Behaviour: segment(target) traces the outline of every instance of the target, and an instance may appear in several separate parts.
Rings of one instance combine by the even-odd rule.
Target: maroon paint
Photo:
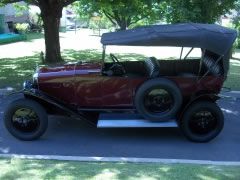
[[[69,104],[72,104],[82,108],[132,108],[134,105],[134,96],[137,89],[147,78],[111,77],[101,75],[101,64],[82,64],[80,65],[67,65],[55,68],[43,68],[39,70],[39,76],[38,81],[40,90]],[[201,91],[218,94],[222,86],[224,79],[221,77],[208,76],[199,81],[195,78],[187,77],[166,77],[175,82],[180,89],[184,97],[189,97],[194,94],[200,93]]]

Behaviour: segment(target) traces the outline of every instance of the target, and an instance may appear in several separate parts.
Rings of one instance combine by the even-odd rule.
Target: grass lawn
[[[230,68],[229,73],[227,80],[224,85],[225,87],[229,87],[233,90],[237,90],[240,91],[240,60],[231,60],[230,64]]]
[[[222,166],[202,165],[180,164],[167,164],[145,163],[101,163],[83,162],[65,161],[43,160],[30,160],[18,159],[14,158],[12,159],[0,159],[0,179],[5,179],[9,180],[14,179],[62,179],[66,180],[69,179],[100,179],[104,180],[111,179],[137,179],[135,180],[147,179],[151,180],[158,179],[164,180],[165,179],[181,179],[185,180],[188,179],[217,180],[234,179],[232,180],[240,179],[240,166]]]
[[[0,59],[0,88],[12,87],[15,88],[20,89],[24,80],[33,78],[31,76],[35,69],[37,64],[41,64],[40,59],[40,54],[35,54],[37,55],[32,56],[16,58],[12,59]],[[92,61],[100,61],[101,57],[101,52],[93,49],[77,51],[69,49],[62,52],[63,57],[68,61],[75,61],[79,60]],[[230,70],[228,78],[224,85],[225,87],[229,87],[233,90],[240,90],[240,60],[231,60],[230,66]],[[136,59],[140,60],[145,58],[144,56],[136,54],[128,54],[126,55],[116,55],[122,60],[131,60]],[[32,34],[28,40],[37,38],[42,35],[36,34]]]
[[[42,33],[27,33],[26,35],[27,39],[26,40],[27,42],[31,42],[31,41],[36,39],[40,39],[44,38],[44,34]]]

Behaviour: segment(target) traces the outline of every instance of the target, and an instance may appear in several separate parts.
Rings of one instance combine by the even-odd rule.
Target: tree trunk
[[[60,21],[60,17],[52,16],[44,16],[44,15],[42,16],[44,29],[45,43],[46,50],[45,53],[45,62],[48,63],[52,63],[50,64],[57,63],[63,61],[62,57],[61,56],[60,42],[59,37],[59,31]]]
[[[121,20],[117,22],[120,28],[119,30],[126,30],[128,28],[129,24],[128,25],[125,19],[121,19]]]

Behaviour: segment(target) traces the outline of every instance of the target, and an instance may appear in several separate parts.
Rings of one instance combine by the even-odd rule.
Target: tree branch
[[[10,3],[8,4],[19,2],[23,1],[21,0],[1,0],[1,3],[6,4],[7,4]]]
[[[137,22],[146,18],[148,17],[146,16],[145,16],[141,18],[136,17],[136,20],[129,23],[129,25],[131,25],[137,23]]]
[[[30,4],[38,6],[39,4],[38,0],[24,0],[26,1],[22,0],[1,0],[0,3],[6,4],[10,4],[19,2],[23,1]]]
[[[114,21],[114,17],[109,13],[104,10],[103,11],[103,12],[107,18],[111,21],[112,24],[116,25],[116,22]]]
[[[69,5],[78,0],[62,0],[62,7],[68,6]]]

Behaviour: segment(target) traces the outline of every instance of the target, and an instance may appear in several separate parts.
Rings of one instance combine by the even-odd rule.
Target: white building
[[[6,6],[0,7],[0,14],[3,14],[5,17],[5,22],[7,22],[22,23],[28,21],[28,12],[27,10],[22,12],[19,14],[12,4],[7,4]],[[19,2],[19,6],[20,5],[26,6],[26,3],[22,2]]]

